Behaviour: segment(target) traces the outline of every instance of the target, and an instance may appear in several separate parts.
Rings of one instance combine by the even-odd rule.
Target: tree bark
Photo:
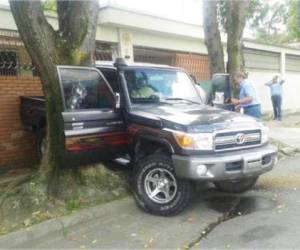
[[[46,152],[43,157],[39,172],[42,179],[48,182],[48,190],[50,195],[55,195],[55,190],[57,178],[60,170],[64,166],[65,146],[64,123],[62,114],[63,108],[63,104],[56,66],[60,64],[79,65],[90,65],[92,62],[94,51],[98,12],[99,9],[97,0],[89,1],[57,1],[59,28],[56,32],[47,21],[42,9],[42,5],[40,1],[23,0],[22,1],[10,0],[10,5],[18,30],[27,50],[38,69],[39,70],[46,102],[47,136]]]
[[[94,61],[93,54],[95,47],[95,38],[97,26],[98,13],[99,9],[97,0],[91,1],[78,1],[66,0],[64,1],[57,1],[57,8],[59,27],[59,36],[61,37],[58,48],[59,52],[64,64],[77,65],[85,65],[89,66]]]
[[[208,53],[209,63],[210,74],[212,75],[215,73],[225,73],[224,62],[224,57],[223,48],[221,40],[221,37],[218,24],[217,13],[217,7],[218,1],[214,0],[203,0],[203,23],[205,39],[205,44],[207,48]]]
[[[226,20],[225,27],[227,35],[227,52],[228,56],[227,67],[227,73],[231,74],[237,71],[244,71],[244,64],[242,46],[242,38],[244,29],[246,22],[247,13],[249,6],[250,0],[235,1],[231,1],[225,1],[226,16]]]

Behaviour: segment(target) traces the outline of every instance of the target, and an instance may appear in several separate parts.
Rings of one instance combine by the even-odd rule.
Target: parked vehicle
[[[241,114],[204,105],[199,97],[192,80],[188,74],[181,69],[167,66],[144,64],[127,64],[122,60],[118,60],[114,63],[98,63],[94,68],[66,66],[58,66],[64,109],[63,115],[65,124],[66,150],[73,153],[96,150],[102,155],[112,159],[127,154],[130,158],[133,169],[133,187],[137,204],[147,212],[165,216],[179,213],[188,205],[192,192],[191,181],[209,181],[214,183],[219,190],[229,192],[242,192],[251,188],[261,174],[271,170],[276,160],[277,149],[268,143],[268,129],[255,119]],[[44,99],[40,97],[21,97],[21,116],[25,127],[35,132],[38,138],[38,149],[40,156],[43,152],[43,142],[46,128]]]

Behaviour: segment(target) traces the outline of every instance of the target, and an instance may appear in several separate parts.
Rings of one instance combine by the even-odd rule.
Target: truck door
[[[207,103],[216,107],[219,108],[227,110],[234,111],[234,105],[230,103],[231,97],[231,92],[230,75],[228,74],[214,74],[211,83],[211,88],[209,96]]]
[[[125,128],[121,110],[120,108],[116,108],[116,98],[110,86],[99,70],[95,68],[80,67],[58,66],[58,71],[64,103],[64,110],[63,114],[65,125],[66,147],[67,151],[71,152],[90,151],[97,151],[107,158],[113,157],[124,151],[126,147],[126,141]]]

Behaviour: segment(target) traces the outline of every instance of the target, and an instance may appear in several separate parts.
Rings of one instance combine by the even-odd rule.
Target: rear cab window
[[[119,85],[118,74],[116,70],[115,69],[107,68],[98,68],[101,72],[107,81],[110,85],[114,93],[116,93],[120,91]]]

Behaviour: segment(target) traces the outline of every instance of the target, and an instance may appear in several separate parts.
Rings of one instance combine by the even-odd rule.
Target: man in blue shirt
[[[265,84],[266,86],[270,87],[272,104],[273,106],[274,116],[274,120],[279,120],[279,122],[282,118],[281,106],[282,102],[282,85],[284,82],[284,80],[279,81],[279,80],[278,76],[275,76],[271,81]]]
[[[239,99],[232,98],[231,100],[234,105],[239,106],[244,109],[244,114],[260,119],[261,117],[261,108],[260,101],[259,101],[257,93],[252,83],[247,80],[244,73],[240,72],[238,72],[233,75],[233,81],[238,85],[239,89]]]

